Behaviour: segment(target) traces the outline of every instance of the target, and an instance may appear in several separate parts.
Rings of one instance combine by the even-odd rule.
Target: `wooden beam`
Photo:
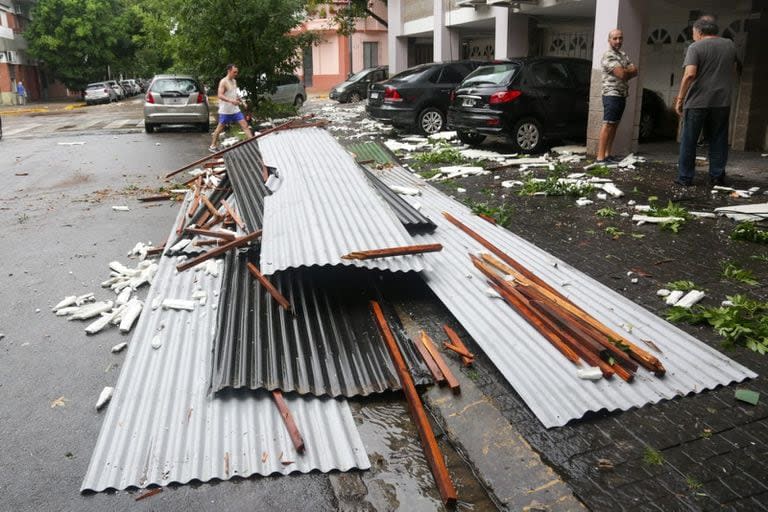
[[[221,246],[211,250],[196,257],[183,262],[176,267],[179,272],[184,271],[197,265],[207,260],[218,256],[261,237],[262,231],[258,230],[242,237],[237,238]]]
[[[424,361],[437,384],[441,386],[448,384],[445,377],[433,358],[420,339],[413,339],[413,345],[414,345]]]
[[[659,376],[663,375],[666,371],[661,362],[653,355],[642,349],[614,331],[570,301],[551,286],[479,234],[447,212],[442,212],[446,219],[483,246],[529,281],[535,284],[549,295],[556,298],[559,303],[568,308],[586,322],[613,340],[619,341],[628,347],[632,358],[645,368]]]
[[[225,209],[225,210],[230,216],[241,230],[245,231],[247,229],[245,224],[243,221],[235,211],[229,204],[226,200],[222,200],[221,202]]]
[[[421,341],[443,374],[449,387],[454,394],[460,394],[460,384],[448,367],[429,336],[423,331],[421,331]]]
[[[442,244],[425,244],[423,245],[417,245],[368,250],[352,252],[341,257],[341,259],[352,260],[364,260],[404,255],[442,251]]]
[[[222,239],[230,241],[234,240],[237,236],[232,233],[223,232],[207,230],[199,228],[187,228],[183,231],[185,233],[210,237]]]
[[[169,200],[173,198],[175,196],[171,194],[160,194],[158,195],[141,197],[137,199],[141,202],[149,202]]]
[[[291,438],[293,444],[298,453],[303,453],[305,449],[304,442],[296,424],[280,390],[272,390],[272,396]]]
[[[443,329],[447,336],[449,340],[451,345],[457,347],[464,352],[466,356],[462,355],[462,361],[466,367],[473,363],[474,357],[461,340],[458,335],[453,329],[448,326],[444,324]]]
[[[314,113],[300,118],[294,119],[272,128],[263,131],[259,134],[249,139],[239,142],[220,151],[209,155],[195,161],[167,174],[164,179],[168,179],[179,173],[196,165],[201,164],[209,160],[219,157],[228,152],[236,148],[253,141],[270,133],[287,128],[301,120],[313,117]]]
[[[407,402],[409,411],[414,422],[427,460],[441,496],[443,503],[447,506],[453,506],[457,501],[458,497],[457,492],[450,478],[445,461],[436,440],[419,395],[416,390],[414,382],[379,304],[375,301],[371,301],[371,306],[375,319],[397,371]]]
[[[293,309],[290,303],[259,270],[252,262],[248,262],[246,266],[253,277],[263,286],[276,302],[277,302],[286,310],[293,313]]]

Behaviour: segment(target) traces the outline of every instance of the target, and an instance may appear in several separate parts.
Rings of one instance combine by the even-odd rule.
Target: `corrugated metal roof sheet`
[[[386,164],[395,163],[394,159],[387,149],[382,145],[372,142],[362,142],[348,145],[349,150],[354,154],[357,161],[362,162],[373,161],[378,164]]]
[[[365,178],[352,156],[325,130],[318,128],[301,128],[272,133],[259,141],[265,163],[276,168],[280,178],[279,188],[265,200],[264,231],[261,247],[261,271],[267,275],[282,270],[304,266],[345,265],[393,271],[421,271],[424,267],[422,255],[401,256],[368,260],[342,260],[341,256],[357,251],[413,245],[414,241]]]
[[[229,393],[219,396],[211,395],[209,381],[216,316],[216,296],[222,280],[193,270],[175,274],[174,259],[163,257],[147,300],[150,305],[155,298],[190,298],[197,288],[207,292],[207,304],[191,312],[146,309],[138,322],[81,489],[97,491],[215,479],[298,472],[364,469],[370,465],[348,405],[344,400],[285,396],[305,441],[306,451],[302,456],[296,453],[279,413],[267,392]],[[153,350],[151,341],[157,335],[163,346]],[[283,465],[280,454],[294,463]]]
[[[384,184],[374,175],[368,170],[363,168],[365,174],[376,190],[382,197],[395,214],[400,222],[406,227],[410,233],[421,231],[430,231],[434,230],[436,226],[433,222]]]
[[[508,231],[472,215],[469,209],[441,193],[401,167],[373,172],[387,184],[420,188],[422,194],[417,198],[424,211],[439,227],[434,233],[414,236],[418,243],[443,243],[444,251],[425,255],[431,268],[421,274],[428,285],[459,321],[546,427],[561,426],[591,411],[608,410],[624,410],[756,377],[755,373],[550,254]],[[642,338],[652,340],[663,353],[653,352],[667,368],[666,377],[658,378],[641,368],[631,384],[617,378],[592,382],[577,378],[574,366],[569,362],[520,316],[503,301],[489,298],[485,292],[488,287],[483,277],[471,264],[467,253],[486,251],[480,245],[452,225],[440,213],[447,211],[489,240],[598,319],[643,348]],[[622,328],[622,324],[633,325],[631,334]]]
[[[250,259],[244,254],[237,255],[230,253],[226,259],[217,331],[214,347],[213,389],[219,390],[227,387],[295,391],[302,394],[354,396],[399,389],[400,384],[391,359],[371,315],[369,301],[379,297],[374,282],[375,274],[368,270],[351,268],[329,269],[319,272],[315,269],[298,269],[283,271],[271,277],[272,283],[294,307],[295,316],[281,308],[259,283],[251,277],[245,265]],[[417,385],[431,382],[423,362],[414,352],[410,342],[397,339]]]
[[[269,193],[264,183],[262,175],[263,159],[255,142],[240,146],[224,155],[228,175],[231,181],[236,199],[239,206],[238,210],[250,231],[254,231],[263,227],[264,200]]]

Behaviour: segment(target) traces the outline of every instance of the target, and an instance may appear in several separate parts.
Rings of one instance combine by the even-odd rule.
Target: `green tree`
[[[42,0],[33,7],[32,20],[24,36],[28,40],[30,53],[41,61],[50,74],[60,80],[70,89],[82,90],[87,83],[107,78],[107,66],[116,64],[118,58],[128,58],[132,50],[130,44],[126,42],[124,30],[120,18],[122,7],[118,0]]]
[[[174,9],[177,14],[174,35],[175,69],[196,73],[214,89],[225,72],[227,63],[235,63],[241,71],[238,80],[240,86],[255,94],[269,89],[272,85],[260,78],[292,73],[301,63],[301,50],[315,41],[315,36],[298,30],[306,16],[304,0],[202,0],[194,2],[187,0],[176,0]]]

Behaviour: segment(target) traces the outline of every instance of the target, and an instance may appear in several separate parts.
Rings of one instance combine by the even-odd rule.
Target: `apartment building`
[[[593,64],[589,125],[586,135],[589,149],[594,150],[602,117],[602,105],[600,97],[600,57],[608,48],[607,34],[616,26],[624,31],[624,49],[639,66],[640,74],[632,83],[625,113],[614,148],[621,154],[636,150],[640,117],[640,105],[643,87],[655,91],[670,105],[679,88],[685,51],[691,42],[691,25],[703,12],[717,16],[722,36],[732,38],[736,44],[743,67],[732,107],[731,142],[733,149],[768,149],[768,73],[763,72],[768,56],[759,50],[768,40],[768,0],[734,0],[727,2],[710,0],[388,0],[388,49],[390,73],[421,63],[465,58],[500,59],[522,56],[572,56],[591,60]]]

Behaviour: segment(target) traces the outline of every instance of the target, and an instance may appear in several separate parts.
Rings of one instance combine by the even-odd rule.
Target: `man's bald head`
[[[610,45],[613,50],[619,50],[623,43],[623,32],[619,29],[614,29],[609,32],[608,39]]]

